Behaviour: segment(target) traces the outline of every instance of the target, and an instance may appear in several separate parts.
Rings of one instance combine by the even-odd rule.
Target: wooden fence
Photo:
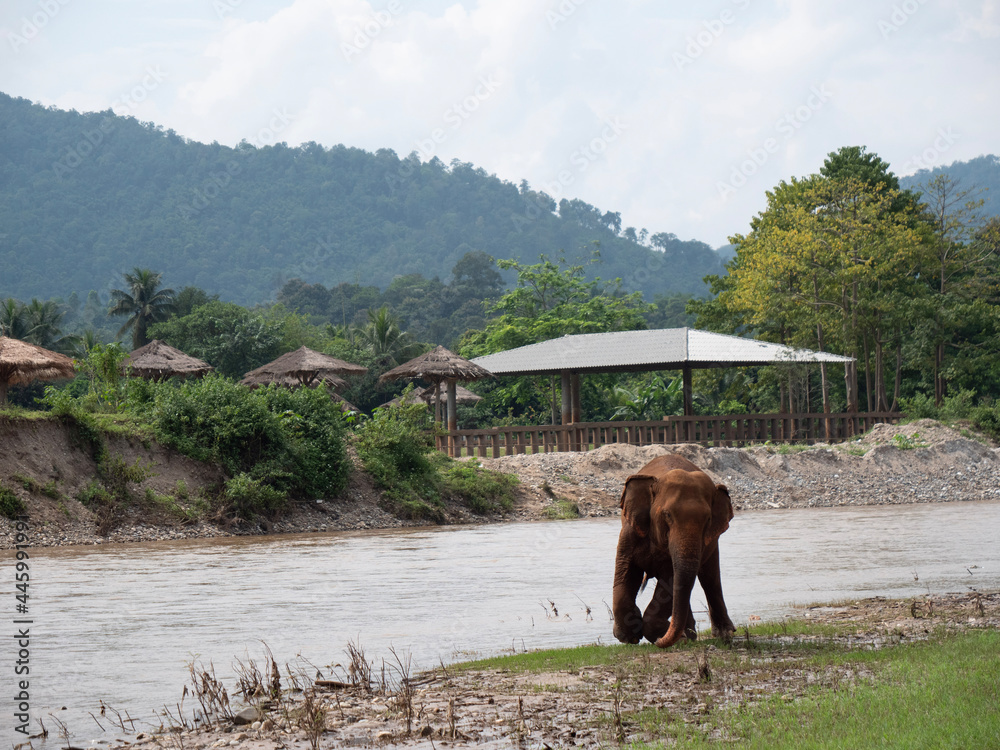
[[[812,414],[769,414],[714,416],[672,416],[660,421],[581,423],[568,425],[514,426],[475,430],[459,430],[440,434],[437,439],[437,448],[453,456],[495,457],[513,454],[591,450],[606,444],[621,443],[635,445],[697,443],[707,446],[738,446],[753,443],[790,443],[841,442],[863,433],[877,423],[897,423],[902,415],[894,412],[868,412],[862,413]]]

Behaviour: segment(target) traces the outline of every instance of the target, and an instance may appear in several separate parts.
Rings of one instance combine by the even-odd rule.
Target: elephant
[[[627,478],[621,497],[622,526],[617,547],[613,594],[614,636],[623,643],[638,643],[643,637],[662,648],[668,648],[685,636],[692,640],[697,638],[690,597],[696,575],[706,594],[713,637],[730,640],[735,631],[724,601],[720,573],[718,539],[728,528],[734,513],[728,488],[714,481],[686,458],[665,454],[652,460],[636,474]],[[635,598],[648,578],[657,578],[653,597],[643,614],[636,605]]]

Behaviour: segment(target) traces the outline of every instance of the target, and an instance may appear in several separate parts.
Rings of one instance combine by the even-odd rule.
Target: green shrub
[[[264,390],[262,394],[270,411],[277,415],[285,440],[281,466],[291,470],[292,476],[285,487],[287,491],[313,498],[335,496],[346,487],[351,465],[346,452],[344,418],[339,406],[325,388],[303,388],[292,390],[286,388],[272,387]]]
[[[186,381],[178,387],[158,389],[156,403],[151,415],[155,433],[160,442],[198,460],[219,462],[232,476],[247,470],[255,464],[278,453],[283,442],[280,423],[260,394],[219,376],[209,375],[198,380]]]
[[[9,519],[13,520],[25,513],[26,507],[23,501],[10,489],[6,487],[0,486],[0,513]]]
[[[227,482],[222,496],[234,514],[244,519],[251,520],[259,517],[272,518],[287,505],[287,497],[285,493],[245,473],[240,473]]]
[[[914,420],[927,418],[945,421],[951,421],[969,418],[974,408],[975,392],[968,390],[963,390],[949,396],[944,397],[940,406],[936,405],[933,397],[922,393],[915,394],[911,399],[904,398],[900,400],[901,410],[908,418]]]
[[[440,518],[440,511],[435,508],[441,506],[439,487],[442,482],[429,455],[434,451],[433,438],[433,424],[426,406],[422,404],[410,404],[397,407],[375,409],[372,419],[364,423],[356,433],[356,447],[363,466],[394,505],[397,513],[417,518],[421,517]]]
[[[446,491],[460,496],[475,513],[485,514],[510,509],[513,502],[513,490],[519,481],[516,475],[502,473],[482,468],[468,463],[455,462],[444,473],[444,483]]]
[[[969,417],[975,427],[996,440],[1000,440],[1000,405],[995,404],[991,405],[982,405],[971,410]]]
[[[291,390],[274,386],[253,391],[219,376],[208,376],[176,387],[161,387],[156,390],[155,405],[150,411],[157,437],[163,443],[199,460],[219,462],[232,477],[246,472],[255,481],[268,484],[281,492],[311,497],[325,497],[337,495],[346,485],[350,467],[345,445],[345,430],[342,414],[325,388]]]

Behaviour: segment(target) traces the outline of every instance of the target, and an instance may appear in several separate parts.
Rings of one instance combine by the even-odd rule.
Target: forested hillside
[[[959,190],[970,191],[968,199],[983,199],[982,213],[986,216],[1000,216],[1000,157],[993,155],[983,155],[965,162],[955,162],[947,166],[940,166],[933,169],[923,169],[910,176],[900,178],[900,186],[904,189],[921,190],[921,186],[927,186],[935,176],[946,174],[953,180],[957,181]]]
[[[670,293],[706,294],[703,276],[722,271],[719,255],[704,243],[622,226],[620,216],[577,200],[555,202],[546,195],[500,180],[467,163],[422,162],[414,155],[402,159],[389,149],[372,153],[338,144],[330,148],[313,143],[294,148],[281,144],[258,148],[246,142],[235,148],[189,141],[156,125],[105,113],[64,112],[0,95],[0,297],[62,297],[107,289],[132,267],[149,267],[164,272],[174,287],[193,285],[226,299],[248,305],[272,300],[287,281],[296,278],[330,287],[346,282],[387,287],[396,276],[416,273],[448,281],[452,268],[469,250],[531,262],[564,252],[569,263],[587,261],[598,242],[602,263],[588,267],[588,273],[607,279],[622,277],[624,289],[643,291],[647,298]]]

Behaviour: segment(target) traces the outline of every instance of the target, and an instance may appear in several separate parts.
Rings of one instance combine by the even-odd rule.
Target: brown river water
[[[53,733],[63,721],[76,747],[105,742],[123,734],[98,727],[100,701],[133,717],[138,732],[160,722],[155,715],[167,705],[175,712],[193,659],[213,665],[232,693],[234,659],[263,661],[265,642],[277,659],[336,679],[349,642],[359,643],[371,660],[389,659],[389,648],[412,657],[414,671],[477,657],[539,648],[613,642],[609,612],[614,551],[619,527],[617,518],[570,521],[172,542],[31,550],[30,706],[32,734],[41,718]],[[793,612],[793,605],[878,595],[894,597],[1000,587],[1000,503],[943,504],[762,511],[739,514],[720,541],[724,590],[732,618],[739,625],[752,618],[775,619]],[[12,722],[15,650],[9,637],[0,649],[3,691],[0,741],[21,742]],[[706,609],[698,587],[691,600],[696,611]],[[12,552],[2,565],[14,581]],[[64,745],[52,737],[40,748]],[[8,600],[14,611],[12,583]]]

